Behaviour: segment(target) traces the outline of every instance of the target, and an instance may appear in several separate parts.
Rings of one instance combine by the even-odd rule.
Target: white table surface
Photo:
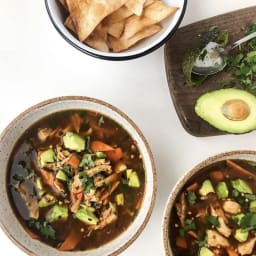
[[[242,135],[228,135],[213,137],[199,138],[189,135],[180,124],[170,97],[164,68],[163,47],[145,57],[125,62],[113,62],[96,59],[81,53],[64,41],[51,24],[46,12],[43,0],[0,0],[0,89],[0,131],[19,113],[34,104],[46,99],[63,95],[84,95],[101,99],[114,105],[122,110],[137,123],[150,144],[156,163],[158,179],[158,189],[156,202],[153,213],[145,229],[136,241],[120,255],[126,256],[137,255],[164,255],[161,226],[164,209],[169,193],[181,175],[206,158],[218,153],[231,150],[246,149],[256,150],[256,131]],[[216,15],[256,4],[256,0],[188,0],[187,10],[181,26]],[[0,229],[1,255],[10,255],[21,256],[25,254],[10,241]]]

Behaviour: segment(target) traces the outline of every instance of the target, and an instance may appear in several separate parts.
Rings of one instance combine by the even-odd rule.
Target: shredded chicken
[[[225,212],[232,214],[235,214],[233,215],[240,213],[241,211],[241,205],[238,203],[232,200],[225,200],[223,204],[223,208]]]
[[[106,161],[106,159],[96,159],[94,162],[96,167],[97,166],[104,165],[104,164],[109,165],[110,163],[110,161]]]
[[[186,213],[186,209],[187,207],[186,202],[185,193],[182,193],[180,197],[180,199],[178,203],[176,203],[175,208],[176,206],[177,214],[178,216],[182,227],[184,227],[185,223]]]
[[[57,160],[60,162],[68,158],[68,160],[71,155],[71,153],[67,150],[65,150],[59,145],[56,146]]]
[[[230,246],[230,245],[229,241],[218,232],[214,230],[207,230],[206,233],[208,238],[208,242],[207,242],[209,247],[226,247]]]
[[[61,128],[58,128],[54,130],[50,128],[41,128],[43,129],[39,129],[37,135],[39,140],[42,142],[46,141],[49,137],[56,136],[61,136]]]
[[[238,246],[238,251],[240,255],[251,255],[251,254],[253,251],[255,245],[256,239],[256,237],[252,238],[246,242],[242,243],[241,242]]]
[[[92,188],[89,192],[84,194],[84,201],[85,205],[89,207],[91,206],[93,202],[98,202],[99,200],[99,194],[95,192],[97,191],[93,189]]]
[[[102,229],[109,224],[115,221],[116,221],[116,220],[118,216],[117,217],[117,212],[115,208],[115,206],[111,205],[110,204],[109,208],[108,208],[102,212],[102,214],[100,218],[100,222],[94,227],[95,230],[100,229]]]
[[[101,172],[104,172],[108,174],[112,173],[112,169],[111,165],[103,164],[92,168],[85,171],[88,176],[91,177]]]
[[[226,237],[229,237],[231,235],[232,231],[226,224],[224,220],[224,218],[220,217],[219,218],[217,213],[213,206],[211,204],[210,208],[212,217],[213,216],[218,217],[219,222],[219,227],[217,227],[217,229],[220,233]]]
[[[83,191],[84,191],[84,186],[81,181],[79,177],[80,174],[76,174],[73,179],[73,181],[71,187],[71,192],[74,193],[79,193]]]

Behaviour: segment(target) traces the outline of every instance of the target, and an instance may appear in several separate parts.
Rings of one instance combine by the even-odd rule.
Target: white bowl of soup
[[[191,256],[238,255],[255,255],[256,249],[256,151],[233,151],[214,156],[202,162],[187,173],[181,179],[174,188],[169,197],[164,214],[163,229],[164,244],[166,255],[181,256]]]
[[[141,233],[149,218],[154,204],[156,189],[156,174],[152,155],[148,144],[138,127],[121,111],[109,104],[96,99],[84,97],[70,96],[52,99],[38,104],[20,114],[15,120],[11,122],[3,132],[0,139],[0,151],[1,173],[2,178],[0,189],[1,202],[0,209],[0,220],[1,226],[14,243],[30,255],[88,255],[93,256],[116,255],[129,246],[137,237]]]

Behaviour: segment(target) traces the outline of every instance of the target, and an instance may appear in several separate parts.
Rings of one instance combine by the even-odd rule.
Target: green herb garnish
[[[185,222],[185,226],[183,228],[179,229],[179,233],[181,237],[182,236],[184,237],[187,232],[191,230],[195,230],[196,228],[195,222],[191,219],[186,219]]]
[[[187,196],[187,200],[190,205],[191,205],[195,204],[197,197],[195,193],[196,192],[190,192],[192,191],[188,192]]]
[[[215,227],[220,227],[220,224],[217,216],[210,216],[212,215],[206,217],[206,218],[208,222],[209,223]]]
[[[80,162],[79,167],[86,167],[84,166],[91,168],[93,168],[95,165],[94,161],[92,159],[92,155],[90,154],[85,154],[83,157],[82,161]]]
[[[50,224],[46,221],[39,221],[34,219],[30,219],[28,222],[29,229],[30,228],[32,228],[39,232],[41,235],[47,239],[51,239],[54,240],[55,238],[55,234],[56,232]]]

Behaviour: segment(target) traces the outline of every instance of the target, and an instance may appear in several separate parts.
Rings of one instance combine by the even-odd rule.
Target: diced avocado
[[[67,181],[68,180],[68,176],[67,175],[63,170],[59,170],[56,175],[56,178],[63,181]]]
[[[199,256],[214,256],[214,254],[211,250],[206,247],[201,247],[199,252]]]
[[[132,171],[129,175],[128,180],[128,186],[136,188],[140,187],[140,183],[139,178],[136,171]]]
[[[37,177],[36,180],[36,186],[38,190],[43,190],[43,185],[41,177]]]
[[[63,137],[63,141],[65,148],[79,152],[85,150],[85,140],[77,134],[72,132],[67,132]]]
[[[66,221],[68,217],[68,207],[65,205],[60,205],[56,204],[48,213],[47,215],[47,219],[49,222],[62,221]]]
[[[99,151],[95,153],[96,157],[99,159],[101,159],[106,158],[106,154],[102,152]]]
[[[45,194],[45,190],[43,189],[43,185],[41,177],[37,177],[36,180],[36,187],[38,191],[38,193],[40,197],[44,195]]]
[[[241,179],[235,179],[237,180],[232,180],[231,183],[232,187],[241,193],[253,194],[253,192],[249,185],[243,180]]]
[[[210,180],[206,179],[208,180],[205,180],[202,184],[200,190],[199,188],[199,193],[201,196],[205,196],[209,194],[210,193],[215,193],[214,189]]]
[[[54,163],[56,159],[55,153],[53,149],[49,148],[51,149],[49,149],[45,151],[41,152],[40,157],[40,163],[42,167],[46,165],[48,163]]]
[[[244,242],[248,239],[249,231],[241,229],[237,229],[235,232],[234,236],[236,240],[240,242]]]
[[[130,174],[134,171],[131,169],[127,169],[126,172],[126,176],[128,180],[130,176]]]
[[[117,194],[115,198],[116,200],[117,205],[122,206],[120,205],[124,205],[124,197],[123,193],[118,193],[120,194]]]
[[[251,200],[249,207],[250,212],[256,213],[256,200],[252,201]]]
[[[223,180],[222,182],[218,182],[216,186],[216,192],[219,199],[227,198],[229,194],[228,188],[226,183]]]
[[[38,203],[39,207],[42,208],[47,207],[54,204],[56,202],[56,198],[52,195],[51,194],[47,194],[45,195],[44,195]]]
[[[99,220],[92,211],[91,211],[87,208],[80,208],[75,215],[77,219],[78,219],[84,223],[88,225],[95,225],[97,224]]]
[[[234,220],[240,227],[241,220],[245,215],[242,213],[232,216],[232,220]]]
[[[244,133],[256,129],[256,97],[250,93],[245,90],[233,88],[227,88],[206,93],[199,97],[196,103],[195,107],[195,111],[197,115],[210,124],[220,130],[225,131],[231,133]]]

